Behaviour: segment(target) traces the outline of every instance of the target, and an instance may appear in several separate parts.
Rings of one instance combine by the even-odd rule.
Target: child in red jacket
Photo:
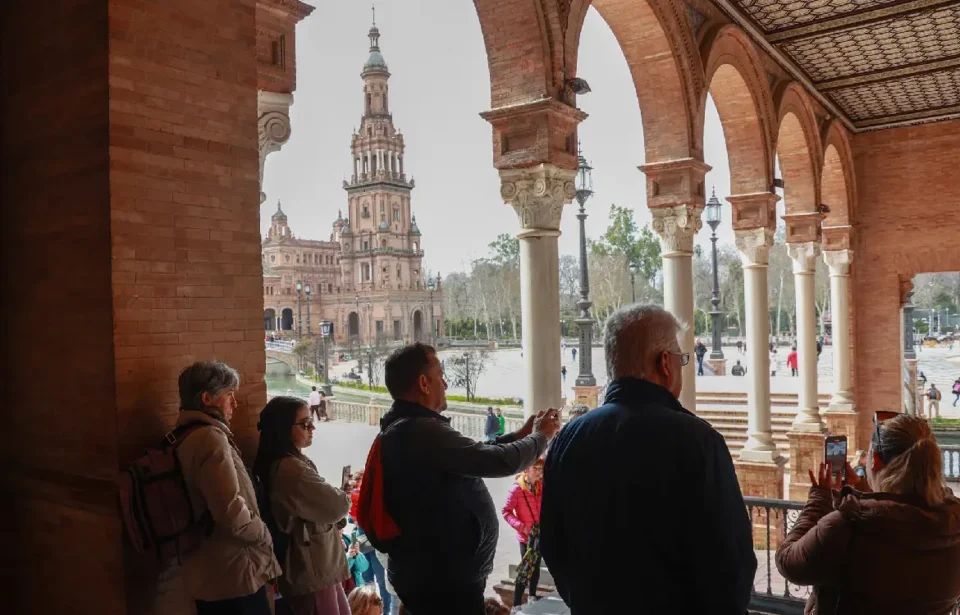
[[[530,555],[535,561],[529,580],[529,593],[532,601],[537,598],[536,591],[539,580],[541,561],[537,539],[531,542],[530,538],[535,526],[539,526],[542,491],[542,483],[544,460],[538,459],[533,465],[517,476],[517,480],[510,490],[506,501],[501,511],[504,518],[516,532],[522,559],[530,547],[534,552]],[[522,575],[518,575],[514,598],[514,606],[520,606],[527,581]]]

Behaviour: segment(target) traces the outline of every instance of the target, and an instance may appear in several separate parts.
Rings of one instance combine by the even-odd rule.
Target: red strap
[[[396,523],[386,509],[384,494],[383,472],[381,456],[381,439],[378,435],[372,445],[366,461],[357,509],[357,523],[364,532],[373,536],[376,540],[383,541],[394,539],[400,535],[400,531]]]

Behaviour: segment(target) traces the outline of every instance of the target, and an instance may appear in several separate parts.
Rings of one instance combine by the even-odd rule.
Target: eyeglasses
[[[888,461],[881,447],[880,432],[880,424],[895,417],[900,415],[902,413],[891,411],[876,411],[874,414],[875,429],[874,440],[874,449],[886,464]]]
[[[678,355],[680,358],[681,366],[687,366],[689,362],[690,358],[690,353],[683,353],[671,352],[671,354]]]
[[[313,420],[306,420],[298,422],[293,425],[300,427],[306,431],[313,431],[317,428]]]

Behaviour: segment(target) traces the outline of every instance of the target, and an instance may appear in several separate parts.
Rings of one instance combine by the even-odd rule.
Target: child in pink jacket
[[[542,491],[542,481],[544,461],[539,458],[533,465],[517,476],[517,480],[510,490],[506,501],[501,511],[504,518],[516,532],[520,547],[521,559],[527,551],[529,538],[535,526],[539,526]],[[537,544],[532,545],[537,552],[533,554],[536,559],[532,574],[529,581],[529,593],[532,601],[537,599],[536,591],[539,580],[541,560]],[[514,605],[518,607],[521,603],[524,589],[527,583],[525,578],[519,577],[515,586]]]

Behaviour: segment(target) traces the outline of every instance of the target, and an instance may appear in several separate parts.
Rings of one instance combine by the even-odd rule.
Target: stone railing
[[[373,426],[377,426],[384,415],[389,411],[389,407],[371,402],[367,404],[362,403],[339,401],[335,399],[330,401],[328,413],[331,419],[356,423],[364,423]],[[455,412],[444,412],[444,416],[451,419],[451,426],[465,436],[478,440],[484,440],[485,415]],[[520,429],[524,422],[523,418],[505,417],[505,429],[507,433]]]

